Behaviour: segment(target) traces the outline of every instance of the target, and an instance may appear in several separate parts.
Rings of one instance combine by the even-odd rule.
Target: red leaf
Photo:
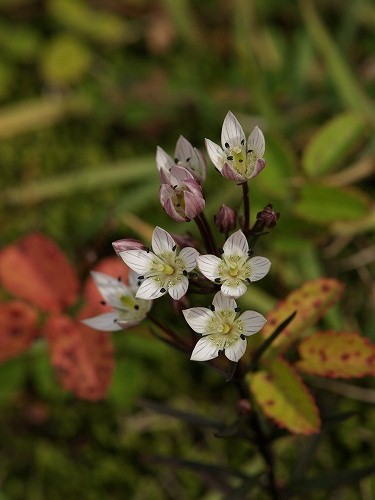
[[[0,304],[0,363],[19,354],[28,349],[30,345],[38,334],[38,315],[36,310],[30,306],[20,301],[14,301]]]
[[[114,364],[113,348],[110,336],[106,333],[93,330],[80,323],[62,315],[50,317],[44,329],[50,352],[52,364],[56,371],[61,384],[66,389],[73,392],[80,398],[90,400],[98,400],[106,397],[109,385],[113,374]]]
[[[316,333],[305,339],[299,345],[299,353],[302,359],[296,363],[296,367],[303,372],[325,377],[338,378],[359,378],[368,375],[375,375],[375,346],[367,339],[355,333],[338,332],[328,331]]]
[[[0,282],[5,289],[16,296],[27,300],[45,311],[52,312],[61,312],[76,301],[79,284],[72,266],[58,247],[48,238],[42,234],[34,233],[7,247],[0,254]]]
[[[86,303],[79,312],[79,318],[85,318],[97,315],[111,310],[112,309],[108,306],[100,304],[103,299],[98,291],[93,279],[89,276],[85,284],[83,293]],[[110,257],[102,259],[92,270],[107,274],[115,278],[120,278],[125,283],[127,283],[129,269],[119,257]]]

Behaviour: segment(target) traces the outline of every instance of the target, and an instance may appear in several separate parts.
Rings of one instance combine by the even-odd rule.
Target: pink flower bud
[[[131,250],[143,250],[146,248],[144,244],[140,241],[136,239],[128,238],[126,239],[116,240],[116,241],[112,243],[112,245],[117,254],[124,251]]]
[[[237,222],[237,214],[235,210],[223,204],[220,209],[218,213],[214,217],[214,221],[220,232],[227,233],[232,230],[236,228]]]
[[[160,201],[167,214],[177,222],[183,222],[192,220],[204,210],[205,202],[200,184],[195,180],[193,175],[185,168],[179,166],[175,166],[171,168],[169,180],[170,184],[162,183],[160,190]]]
[[[280,217],[280,213],[279,212],[275,212],[272,208],[272,204],[268,204],[263,210],[257,213],[257,221],[256,225],[258,230],[262,230],[266,228],[271,228],[275,226],[277,221]]]

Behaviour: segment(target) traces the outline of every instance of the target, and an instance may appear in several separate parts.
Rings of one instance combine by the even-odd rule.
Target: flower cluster
[[[160,202],[167,214],[177,222],[196,221],[207,253],[200,251],[189,235],[179,235],[174,238],[162,228],[156,227],[153,232],[151,250],[135,239],[119,240],[113,243],[116,252],[131,270],[128,285],[102,273],[91,273],[106,305],[113,309],[96,317],[83,320],[86,325],[103,330],[118,330],[132,327],[148,317],[154,300],[166,295],[180,304],[175,310],[181,311],[181,304],[189,305],[185,298],[190,284],[195,285],[191,291],[202,294],[215,293],[211,307],[195,307],[182,309],[182,314],[190,328],[200,336],[191,355],[191,360],[202,361],[210,360],[222,353],[231,361],[237,362],[245,352],[247,337],[259,331],[265,325],[266,319],[257,312],[248,310],[241,313],[235,300],[245,294],[250,284],[263,278],[269,271],[271,264],[267,258],[253,255],[253,248],[249,247],[248,236],[253,244],[261,233],[256,230],[274,226],[279,215],[272,211],[270,205],[257,215],[257,221],[252,229],[248,227],[248,221],[230,235],[238,226],[237,212],[223,204],[213,221],[217,227],[227,238],[222,247],[216,246],[211,229],[204,216],[205,200],[202,187],[206,177],[206,163],[203,154],[189,143],[183,136],[178,139],[173,159],[161,148],[157,147],[156,162],[160,179]],[[247,139],[240,124],[232,113],[228,112],[223,124],[220,146],[206,138],[207,153],[221,176],[244,185],[264,168],[265,162],[263,158],[265,143],[261,130],[256,126]],[[248,207],[244,206],[244,211],[248,213]],[[248,201],[244,196],[244,204]]]

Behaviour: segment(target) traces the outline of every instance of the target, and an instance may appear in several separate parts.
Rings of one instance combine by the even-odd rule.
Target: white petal
[[[249,277],[252,282],[257,281],[263,278],[269,271],[271,266],[271,262],[267,258],[258,256],[250,258],[251,270],[251,274]]]
[[[168,290],[169,295],[175,300],[179,300],[181,297],[185,295],[188,288],[189,282],[187,277],[183,276],[182,276],[180,280],[174,285],[169,287]]]
[[[188,309],[182,311],[186,321],[193,330],[198,333],[203,334],[207,334],[207,325],[208,323],[214,315],[211,310],[203,307],[196,307]]]
[[[244,329],[242,333],[245,335],[251,335],[258,332],[263,327],[267,320],[260,313],[253,311],[248,310],[241,314],[239,318],[242,321]]]
[[[217,257],[213,255],[207,254],[209,255],[197,256],[197,265],[202,274],[207,278],[212,281],[219,277],[219,264],[223,261]]]
[[[193,164],[192,166],[193,172],[198,178],[201,182],[202,183],[205,181],[206,177],[207,167],[205,158],[201,151],[196,148],[194,148],[194,149],[196,156],[196,169],[193,169]],[[195,159],[194,161],[194,167],[195,165]]]
[[[225,243],[223,247],[224,253],[227,256],[234,255],[238,255],[243,257],[247,257],[248,249],[249,251],[249,246],[246,238],[244,234],[241,230],[238,230],[229,237]]]
[[[236,286],[230,285],[231,281],[232,280],[227,280],[222,284],[221,289],[222,294],[225,295],[235,298],[237,298],[241,296],[247,291],[247,286],[241,281],[238,286],[237,284]]]
[[[117,323],[117,314],[114,312],[108,312],[95,317],[90,318],[82,320],[82,323],[92,328],[102,331],[118,331],[122,329]]]
[[[150,271],[151,265],[152,265],[152,261],[155,257],[151,252],[147,252],[143,250],[127,250],[129,251],[120,252],[119,254],[123,261],[133,270],[140,275],[143,275]]]
[[[179,258],[183,261],[184,269],[188,272],[192,271],[196,266],[197,257],[199,256],[199,252],[195,249],[191,247],[186,247],[181,250],[179,254]]]
[[[109,275],[99,272],[92,271],[91,274],[98,289],[103,298],[109,305],[113,307],[117,307],[121,306],[119,299],[120,296],[127,296],[132,295],[129,289],[125,284]]]
[[[192,159],[195,155],[194,149],[190,142],[181,135],[180,136],[177,142],[175,152],[175,158],[177,158],[179,162],[185,166],[185,164],[191,162]]]
[[[157,146],[156,161],[158,169],[159,170],[163,170],[167,172],[168,173],[170,169],[175,163],[174,161],[161,147]]]
[[[152,248],[155,254],[159,255],[164,252],[172,252],[173,248],[176,244],[172,237],[163,229],[157,226],[153,231],[152,242]]]
[[[212,304],[215,306],[215,309],[222,310],[229,310],[227,309],[233,310],[237,308],[237,305],[233,298],[227,296],[222,294],[220,291],[215,294]]]
[[[226,116],[223,123],[221,138],[222,148],[232,148],[236,146],[240,147],[241,149],[245,149],[245,135],[241,125],[231,111],[229,111]],[[230,146],[226,146],[227,143]]]
[[[237,362],[242,357],[245,352],[247,344],[247,341],[242,339],[243,338],[239,338],[235,343],[230,346],[231,347],[226,348],[224,353],[226,357],[232,361]]]
[[[247,150],[253,150],[258,157],[263,157],[265,149],[265,141],[264,136],[262,132],[258,126],[256,126],[251,133],[248,138],[247,146]]]
[[[139,276],[140,275],[131,269],[128,276],[129,288],[133,295],[135,294],[135,293],[138,288]]]
[[[158,298],[166,294],[167,293],[167,289],[159,284],[155,282],[155,280],[151,278],[147,278],[141,285],[136,294],[136,298],[142,298],[140,299],[150,300]]]
[[[198,361],[204,361],[212,359],[218,356],[219,348],[212,343],[208,338],[201,338],[197,343],[191,355],[191,360]]]
[[[220,171],[221,171],[223,164],[225,160],[225,156],[224,152],[221,147],[216,144],[210,140],[205,138],[205,142],[208,154],[212,162],[216,168]]]

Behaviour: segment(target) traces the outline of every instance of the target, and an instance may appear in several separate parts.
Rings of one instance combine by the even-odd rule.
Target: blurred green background
[[[252,215],[270,201],[282,216],[272,235],[260,241],[258,252],[272,259],[272,274],[246,299],[248,305],[266,314],[279,298],[308,279],[329,275],[345,282],[347,288],[341,304],[325,321],[325,327],[359,332],[375,340],[374,234],[375,8],[372,0],[335,1],[205,0],[0,0],[0,154],[1,176],[0,219],[2,247],[33,231],[42,231],[62,246],[83,279],[97,260],[112,253],[111,241],[128,236],[140,236],[132,216],[175,232],[196,231],[195,227],[176,224],[163,213],[158,201],[158,179],[154,158],[157,144],[172,154],[179,134],[203,149],[205,136],[219,143],[222,120],[229,109],[236,114],[248,134],[256,123],[265,132],[267,168],[251,183]],[[190,464],[154,465],[145,455],[163,455],[216,464],[254,474],[262,470],[260,458],[244,444],[216,438],[210,428],[189,425],[139,405],[138,397],[150,398],[228,422],[235,418],[235,394],[219,377],[153,340],[123,334],[114,336],[117,367],[108,401],[97,403],[80,402],[59,389],[49,366],[45,345],[38,343],[29,353],[0,365],[0,499],[101,499],[106,498],[219,500],[240,485],[240,478],[220,471],[199,473]],[[367,466],[375,454],[375,394],[372,380],[362,381],[364,393],[354,392],[354,399],[343,397],[350,392],[347,384],[316,386],[321,407],[357,412],[356,416],[312,438],[283,437],[275,443],[278,475],[284,482],[308,469],[308,475]],[[240,209],[240,189],[216,175],[211,164],[205,190],[209,220],[223,202]],[[312,489],[311,498],[372,499],[375,491],[373,479],[347,476],[353,483],[340,486],[338,497],[327,496],[341,481]],[[238,488],[237,498],[265,498],[259,488],[250,494]],[[312,460],[305,469],[298,466],[302,454]]]

